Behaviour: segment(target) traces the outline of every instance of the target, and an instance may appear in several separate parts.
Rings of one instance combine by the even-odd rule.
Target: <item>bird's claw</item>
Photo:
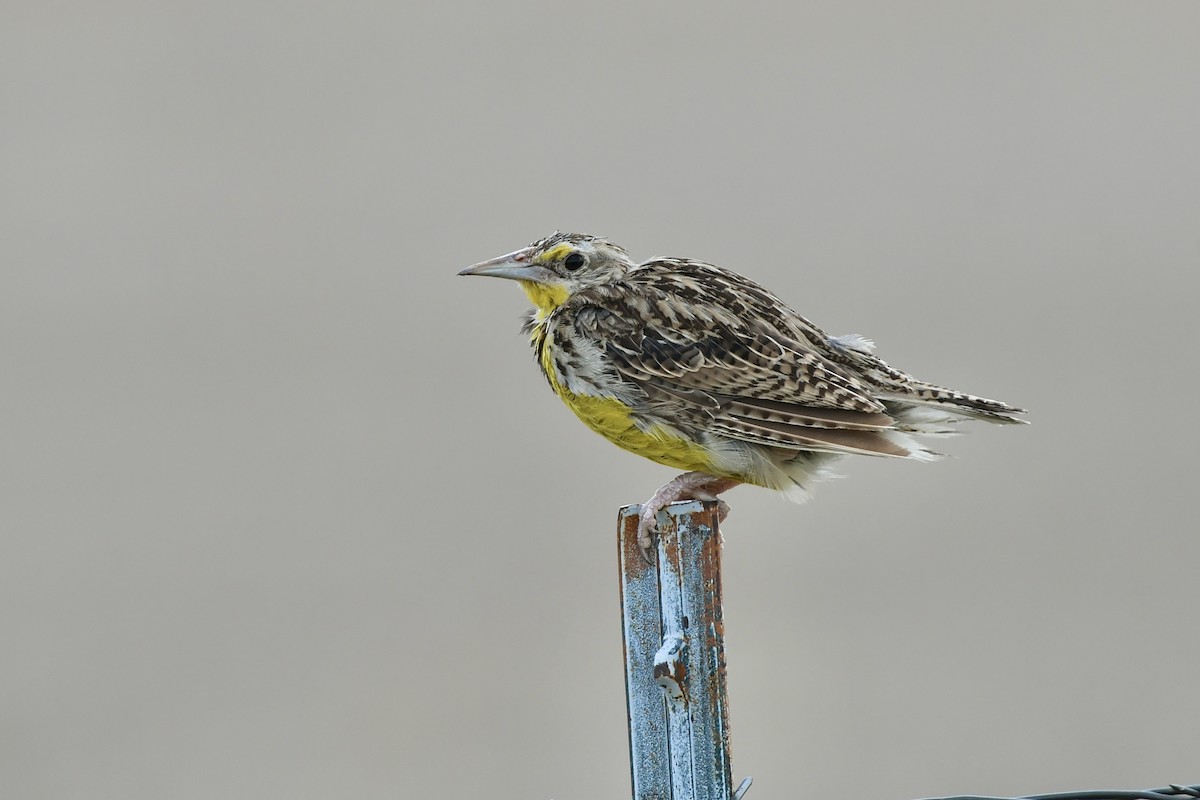
[[[643,506],[639,515],[637,544],[646,563],[651,564],[655,563],[654,552],[654,535],[658,532],[657,512],[667,505],[649,502]],[[694,499],[704,501],[716,501],[718,522],[724,522],[731,510],[729,504],[713,494],[706,492],[696,492]]]
[[[654,564],[653,545],[653,537],[657,530],[657,509],[653,509],[649,504],[641,510],[639,517],[637,543],[644,561],[649,564]]]
[[[717,495],[739,484],[738,479],[717,477],[701,472],[689,472],[681,475],[659,489],[654,494],[641,508],[639,516],[637,543],[647,563],[653,564],[653,537],[657,529],[657,513],[674,501],[685,500],[713,501],[717,503],[718,521],[723,522],[729,513],[730,507]]]

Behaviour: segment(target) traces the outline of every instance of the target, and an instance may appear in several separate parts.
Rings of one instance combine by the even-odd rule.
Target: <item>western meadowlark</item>
[[[722,520],[729,509],[716,495],[742,483],[775,489],[798,501],[806,498],[811,482],[827,474],[829,463],[842,454],[861,454],[923,460],[940,457],[917,443],[911,434],[950,434],[954,423],[973,418],[995,423],[1019,423],[1023,409],[927,383],[894,369],[873,355],[874,343],[857,335],[830,337],[757,283],[719,266],[688,259],[660,257],[636,264],[620,246],[591,235],[555,233],[522,249],[463,269],[460,273],[517,280],[534,306],[523,326],[550,387],[587,426],[624,449],[685,472],[659,489],[641,508],[638,543],[648,552],[658,510],[681,499],[719,500]]]

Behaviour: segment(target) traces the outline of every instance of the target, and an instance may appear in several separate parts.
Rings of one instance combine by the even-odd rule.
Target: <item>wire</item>
[[[1175,800],[1181,796],[1200,798],[1200,785],[1184,785],[1172,784],[1166,787],[1143,790],[1093,790],[1033,795],[1014,798],[968,795],[937,798],[928,798],[925,800]]]

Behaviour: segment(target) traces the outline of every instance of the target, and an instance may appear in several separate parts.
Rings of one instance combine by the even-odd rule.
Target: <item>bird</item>
[[[854,454],[923,461],[941,458],[915,438],[956,433],[956,424],[970,419],[1001,424],[1023,424],[1025,409],[922,381],[888,365],[874,354],[874,343],[858,334],[830,336],[761,285],[729,269],[694,259],[659,257],[636,263],[624,249],[603,237],[558,231],[521,249],[463,268],[458,274],[516,280],[532,304],[521,325],[549,387],[587,427],[626,450],[684,472],[657,490],[639,511],[637,540],[648,561],[659,510],[678,500],[716,500],[721,522],[730,508],[718,495],[743,483],[768,488],[800,503],[808,498],[813,483],[831,475],[830,464],[841,456]]]

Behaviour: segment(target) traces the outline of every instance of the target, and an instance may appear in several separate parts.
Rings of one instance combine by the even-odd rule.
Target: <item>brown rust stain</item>
[[[723,643],[724,631],[722,604],[722,568],[719,523],[715,503],[705,502],[704,512],[697,515],[697,522],[712,528],[712,535],[705,540],[700,556],[701,578],[706,591],[706,602],[708,615],[713,622],[711,628],[704,631],[706,647],[717,647]]]
[[[620,550],[619,554],[622,560],[622,571],[632,578],[640,578],[647,569],[653,568],[654,564],[648,564],[641,554],[637,541],[638,516],[634,513],[626,513],[632,506],[621,507],[619,514],[620,534]]]

